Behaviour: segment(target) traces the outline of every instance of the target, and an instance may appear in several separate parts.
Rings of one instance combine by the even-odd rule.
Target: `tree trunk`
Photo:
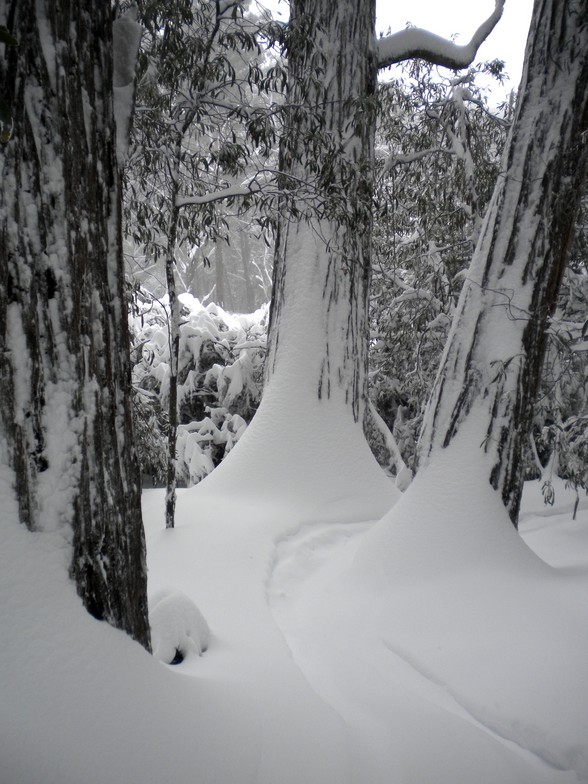
[[[215,303],[225,310],[227,306],[226,283],[226,277],[224,263],[224,256],[222,246],[222,240],[218,237],[215,243]]]
[[[251,257],[251,251],[249,235],[243,226],[239,232],[240,242],[241,256],[243,271],[245,291],[245,312],[252,313],[255,309],[255,295]]]
[[[367,304],[370,265],[372,162],[376,68],[373,0],[333,2],[329,0],[295,0],[291,5],[291,27],[288,40],[288,118],[280,153],[281,212],[278,223],[265,388],[260,407],[238,445],[198,488],[201,493],[229,488],[247,503],[256,503],[262,514],[292,515],[295,520],[368,519],[379,517],[392,502],[395,491],[369,449],[363,433],[368,337]]]
[[[0,148],[0,345],[2,360],[0,376],[0,458],[12,472],[21,521],[32,530],[49,531],[70,526],[74,533],[71,573],[83,602],[92,615],[128,632],[149,649],[150,641],[147,611],[145,551],[140,502],[140,475],[133,444],[130,408],[129,342],[122,262],[120,182],[116,162],[112,80],[112,22],[110,5],[83,0],[13,0],[0,6],[0,24],[6,24],[19,43],[0,62],[0,88],[13,113],[13,138]]]
[[[181,305],[178,298],[175,272],[176,266],[175,256],[179,213],[179,209],[175,204],[178,180],[177,173],[173,181],[170,221],[167,240],[167,251],[165,263],[167,289],[169,305],[169,365],[170,369],[168,407],[167,460],[165,510],[165,518],[166,528],[174,528],[175,524],[176,491],[177,485],[177,457],[178,407],[177,403],[178,395],[179,348],[180,342],[180,311]]]
[[[466,419],[476,418],[480,444],[488,457],[488,480],[500,493],[515,526],[518,516],[523,480],[522,449],[529,435],[546,343],[546,326],[553,311],[574,228],[576,212],[582,195],[588,159],[588,0],[536,0],[532,18],[518,106],[504,156],[504,172],[496,187],[462,294],[425,418],[420,450],[424,462],[435,449],[447,447]]]
[[[334,3],[327,1],[292,0],[289,44],[288,125],[280,148],[282,180],[285,201],[290,190],[294,197],[278,222],[267,368],[268,383],[285,362],[296,378],[309,380],[315,396],[327,400],[339,389],[355,421],[363,418],[365,406],[368,333],[367,310],[370,273],[372,166],[374,129],[374,96],[377,68],[374,35],[374,0]],[[319,346],[315,336],[322,335]]]

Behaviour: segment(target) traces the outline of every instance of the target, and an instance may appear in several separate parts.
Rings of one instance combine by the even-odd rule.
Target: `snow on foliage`
[[[507,102],[499,106],[497,115],[490,111],[488,89],[480,87],[480,81],[492,76],[495,83],[494,98],[500,91],[501,63],[486,63],[459,76],[442,74],[419,59],[394,70],[391,78],[379,88],[379,111],[376,138],[376,196],[378,207],[374,217],[374,250],[371,312],[370,395],[380,415],[394,436],[405,464],[416,469],[415,450],[424,408],[433,383],[466,269],[469,265],[486,208],[500,169],[500,157],[513,107]],[[376,437],[376,454],[382,463],[390,449]]]
[[[192,652],[200,655],[207,650],[210,634],[208,624],[200,611],[189,597],[178,591],[171,591],[163,590],[158,592],[149,599],[149,613],[151,628],[152,649],[154,657],[168,664],[178,663],[184,659]]]
[[[545,502],[553,505],[555,489],[554,477],[564,477],[572,488],[588,490],[588,341],[584,340],[588,332],[588,278],[585,271],[586,242],[588,235],[586,228],[586,203],[579,218],[576,241],[571,254],[571,262],[564,274],[556,311],[550,321],[548,329],[548,342],[540,390],[536,407],[531,442],[536,469],[542,480]]]
[[[180,298],[182,306],[178,376],[178,404],[180,420],[176,457],[179,482],[188,486],[198,483],[226,456],[237,442],[256,411],[261,395],[266,338],[267,306],[251,314],[229,314],[215,304],[204,306],[191,295],[183,294]],[[170,378],[170,355],[167,300],[141,302],[130,320],[133,345],[133,381],[139,449],[144,473],[151,474],[157,481],[163,477],[166,462],[165,439]]]

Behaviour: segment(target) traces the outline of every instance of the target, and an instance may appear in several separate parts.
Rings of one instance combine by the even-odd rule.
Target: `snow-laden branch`
[[[494,12],[488,18],[476,31],[468,44],[461,46],[421,28],[407,28],[390,36],[385,37],[377,41],[379,67],[384,68],[396,63],[412,58],[420,58],[434,64],[454,69],[467,68],[473,61],[479,48],[495,27],[502,15],[505,0],[496,0]]]
[[[440,147],[435,147],[404,154],[400,154],[392,153],[386,158],[382,173],[384,175],[390,172],[396,165],[413,163],[421,160],[429,156],[441,153],[443,154],[452,155],[452,150]]]
[[[217,12],[218,16],[222,16],[227,14],[235,8],[241,8],[242,3],[234,0],[219,0],[216,4],[217,8]]]
[[[390,310],[394,309],[396,305],[402,304],[405,302],[418,300],[428,302],[435,310],[439,311],[442,307],[441,303],[428,289],[417,289],[413,288],[405,291],[401,294],[393,299],[388,306]]]
[[[283,195],[284,191],[283,186],[278,183],[279,177],[289,182],[292,190],[287,191],[292,195],[295,187],[299,202],[313,199],[319,194],[319,190],[312,179],[299,178],[271,168],[264,168],[257,171],[255,175],[241,184],[219,188],[208,193],[189,196],[178,196],[175,201],[176,208],[180,208],[192,205],[203,205],[227,199],[242,198],[259,195],[265,198]]]
[[[201,205],[208,204],[230,198],[246,197],[258,193],[262,190],[260,185],[252,181],[247,187],[239,186],[224,188],[206,194],[195,196],[178,197],[175,205],[179,208],[191,205]]]

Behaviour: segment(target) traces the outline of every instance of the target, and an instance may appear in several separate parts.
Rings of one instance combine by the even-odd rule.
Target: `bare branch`
[[[496,0],[494,12],[488,18],[476,31],[468,44],[461,46],[421,28],[409,28],[377,41],[378,53],[378,68],[384,68],[396,63],[412,58],[420,58],[434,64],[454,69],[467,68],[473,61],[481,44],[486,40],[498,22],[502,15],[505,0]]]

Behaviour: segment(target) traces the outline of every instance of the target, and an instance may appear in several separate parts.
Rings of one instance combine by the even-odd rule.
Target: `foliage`
[[[372,300],[371,395],[380,415],[394,435],[402,457],[412,470],[423,410],[434,379],[464,275],[470,261],[487,203],[500,170],[501,151],[513,110],[512,97],[491,111],[486,90],[477,86],[480,79],[500,79],[501,63],[489,63],[458,77],[416,60],[395,70],[395,78],[380,86],[377,144],[377,182],[374,217],[375,241]],[[137,177],[130,185],[129,231],[153,262],[161,254],[169,202],[170,140],[177,138],[178,122],[171,117],[193,116],[178,148],[179,194],[210,194],[248,176],[264,162],[255,154],[272,155],[278,111],[262,91],[280,88],[281,69],[261,62],[260,25],[244,47],[260,69],[251,77],[252,62],[231,47],[244,42],[239,12],[229,22],[237,27],[222,40],[228,49],[211,47],[209,56],[216,64],[225,115],[214,106],[221,93],[198,94],[198,76],[192,72],[185,87],[177,49],[166,50],[157,25],[166,30],[163,17],[152,25],[150,42],[143,50],[135,152],[127,171]],[[263,349],[247,350],[255,368],[251,373],[235,355],[225,312],[216,306],[198,307],[207,313],[212,342],[189,350],[189,362],[184,356],[188,325],[195,313],[184,310],[180,369],[178,464],[183,483],[196,482],[223,458],[250,419],[259,399],[262,377]],[[585,336],[587,243],[584,210],[556,313],[551,321],[550,340],[534,432],[539,460],[546,466],[557,444],[560,473],[579,487],[586,487],[586,367]],[[145,471],[161,479],[165,471],[164,443],[168,425],[164,366],[167,347],[166,298],[159,304],[140,306],[149,334],[134,319],[135,350],[147,348],[135,361],[135,411]],[[189,290],[197,279],[202,303],[219,295],[218,271],[194,268],[194,259],[227,257],[232,270],[244,252],[234,240],[248,234],[252,216],[217,201],[186,205],[191,215],[180,220],[176,260],[182,290]],[[267,218],[293,199],[299,211],[317,209],[317,194],[328,176],[329,143],[315,128],[316,165],[305,184],[282,182],[279,199],[263,195]],[[202,70],[206,54],[203,9],[192,4],[193,20],[178,33],[174,46],[194,47],[192,68]],[[383,466],[391,463],[390,441],[371,417],[369,434],[372,447]],[[238,360],[249,392],[227,404],[228,370]],[[269,295],[270,264],[267,255],[253,254],[254,274]],[[163,52],[177,56],[177,72],[166,62],[161,80],[158,67]],[[256,321],[255,340],[265,341],[263,318]],[[297,107],[287,107],[279,122],[294,121]],[[268,124],[240,129],[254,118]],[[245,93],[259,104],[246,107]],[[221,252],[218,245],[225,236],[230,241]],[[530,477],[534,472],[530,450],[528,457]],[[230,344],[221,349],[221,333]]]
[[[201,480],[225,457],[240,437],[256,411],[261,395],[266,339],[267,308],[262,308],[250,315],[230,315],[214,304],[204,307],[197,299],[181,294],[182,312],[179,359],[178,402],[180,418],[176,465],[179,481],[185,485],[191,485]],[[138,289],[130,319],[132,340],[134,411],[138,448],[144,475],[151,475],[156,483],[164,480],[167,463],[166,443],[170,366],[169,320],[167,302],[154,300]]]
[[[540,474],[546,485],[546,493],[550,492],[551,471],[564,478],[576,489],[588,490],[588,273],[586,249],[585,203],[580,218],[570,265],[565,273],[559,295],[558,307],[550,323],[548,348],[543,369],[541,389],[536,409],[533,433],[536,447],[536,462],[529,467],[530,476]]]
[[[498,172],[512,106],[506,102],[493,113],[489,108],[487,92],[477,85],[481,75],[500,76],[500,63],[490,63],[457,76],[417,60],[395,69],[395,77],[380,86],[380,110],[376,141],[377,177],[372,305],[371,394],[380,414],[394,434],[403,457],[413,469],[422,414],[448,334],[453,312]]]
[[[248,213],[248,226],[254,224],[254,203],[260,188],[256,175],[276,146],[275,108],[268,94],[283,84],[283,71],[269,59],[268,50],[282,36],[282,28],[266,18],[255,18],[245,13],[243,2],[212,3],[201,0],[177,0],[164,4],[155,0],[142,3],[141,21],[146,30],[139,55],[136,111],[132,151],[125,171],[126,234],[133,275],[147,270],[162,279],[161,260],[172,254],[182,290],[188,290],[196,275],[196,265],[211,266],[212,250],[221,239],[228,242],[236,227],[237,214]],[[157,293],[157,287],[144,275],[139,275],[142,282]],[[238,189],[239,197],[222,199],[224,193]]]

